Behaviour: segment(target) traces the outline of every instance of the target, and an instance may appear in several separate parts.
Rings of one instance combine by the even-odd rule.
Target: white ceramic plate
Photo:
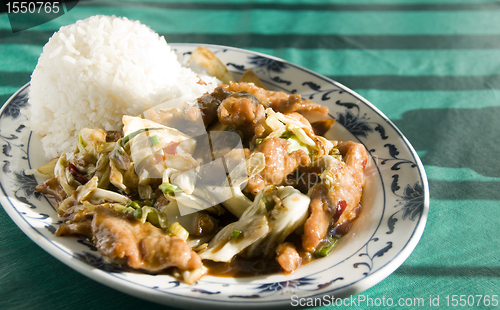
[[[248,308],[286,306],[296,305],[311,297],[322,297],[326,295],[342,298],[362,291],[378,283],[399,267],[415,248],[424,230],[429,206],[428,184],[423,167],[416,153],[407,140],[391,121],[369,102],[348,88],[325,77],[277,58],[245,50],[222,46],[206,45],[224,62],[237,79],[247,68],[252,68],[269,88],[298,94],[329,107],[331,116],[338,120],[327,135],[329,139],[359,141],[365,145],[371,156],[367,169],[367,183],[363,198],[363,210],[348,234],[341,239],[336,250],[328,256],[303,266],[291,275],[278,274],[237,279],[206,276],[193,286],[186,285],[167,275],[151,275],[128,272],[103,260],[92,244],[85,240],[72,237],[54,237],[59,222],[54,207],[41,195],[34,191],[40,181],[28,171],[45,163],[39,138],[30,131],[27,114],[29,85],[24,86],[5,103],[0,112],[0,142],[2,149],[0,156],[3,172],[0,176],[1,204],[14,221],[34,242],[62,262],[92,279],[126,293],[160,303],[183,308],[212,308],[229,307]],[[187,55],[200,44],[172,44],[173,48]]]

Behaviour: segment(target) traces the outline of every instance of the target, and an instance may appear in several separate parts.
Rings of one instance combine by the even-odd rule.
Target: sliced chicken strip
[[[310,206],[310,210],[311,214],[304,225],[304,233],[302,237],[302,244],[305,250],[310,252],[314,252],[323,239],[326,237],[329,227],[334,227],[345,223],[352,220],[357,216],[356,211],[360,202],[365,181],[364,170],[367,163],[367,153],[365,148],[362,144],[349,141],[340,143],[338,147],[344,161],[329,156],[327,165],[331,176],[336,184],[332,184],[327,187],[324,180],[313,187],[310,192],[311,199]]]
[[[291,153],[287,151],[289,141],[279,138],[265,139],[254,151],[257,152],[262,152],[265,156],[266,167],[258,174],[249,180],[245,189],[246,191],[256,195],[267,185],[287,185],[287,176],[296,170],[301,165],[306,166],[310,164],[309,156],[302,150],[297,150]]]
[[[279,245],[276,251],[276,257],[277,261],[282,268],[285,272],[290,273],[294,272],[301,264],[302,260],[294,245],[288,242],[284,242],[283,244]]]
[[[92,230],[95,240],[97,248],[101,254],[115,260],[124,260],[130,268],[140,269],[152,272],[158,272],[170,267],[176,267],[182,271],[186,271],[203,270],[202,262],[198,255],[193,251],[185,241],[177,237],[165,234],[162,230],[147,222],[143,223],[130,216],[121,214],[102,206],[98,206],[92,221]],[[199,278],[189,280],[196,282]],[[200,277],[204,275],[204,272],[200,272]]]

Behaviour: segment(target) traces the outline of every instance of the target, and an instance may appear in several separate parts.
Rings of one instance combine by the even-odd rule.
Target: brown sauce
[[[208,268],[208,275],[222,277],[248,277],[264,275],[284,273],[283,269],[278,263],[275,256],[268,258],[248,258],[237,254],[230,262],[216,262],[209,260],[203,260],[203,264]],[[301,267],[302,266],[319,258],[314,255],[309,255],[302,249],[301,234],[293,233],[284,241],[294,244],[302,259]],[[361,202],[353,211],[355,215],[353,220],[345,222],[330,230],[330,234],[340,236],[347,234],[351,228],[353,223],[357,217],[359,217],[362,207]],[[329,255],[334,255],[334,249]],[[225,218],[226,222],[229,219]]]
[[[274,258],[272,259],[264,259],[244,258],[238,255],[237,255],[228,263],[220,262],[216,262],[208,260],[204,260],[203,263],[208,269],[208,274],[213,276],[226,277],[248,277],[282,272],[281,268]]]

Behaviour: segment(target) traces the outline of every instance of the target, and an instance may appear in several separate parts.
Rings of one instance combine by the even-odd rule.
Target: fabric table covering
[[[14,92],[27,83],[47,40],[60,27],[97,14],[124,16],[142,22],[166,38],[167,42],[216,44],[243,48],[275,56],[332,78],[359,93],[386,114],[405,135],[421,157],[430,185],[430,206],[426,228],[418,245],[411,255],[395,272],[375,286],[359,294],[373,298],[390,298],[394,299],[424,298],[428,309],[430,296],[441,296],[441,308],[447,295],[500,295],[500,142],[500,1],[444,0],[280,0],[230,1],[176,0],[122,1],[82,1],[68,3],[64,14],[46,23],[13,33],[7,13],[0,13],[0,102],[4,104]],[[68,267],[44,251],[23,233],[0,207],[0,309],[169,309],[164,306],[133,297],[98,283]],[[17,20],[17,25],[28,27],[33,20]],[[360,305],[350,305],[344,308],[365,308]],[[482,304],[471,308],[485,308]]]

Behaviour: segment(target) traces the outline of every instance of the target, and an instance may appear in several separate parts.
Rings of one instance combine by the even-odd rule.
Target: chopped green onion
[[[263,196],[262,198],[267,210],[269,211],[272,210],[276,203],[273,199],[269,200],[266,196]]]
[[[264,140],[265,139],[259,138],[255,140],[255,147],[259,146]]]
[[[141,213],[137,213],[137,215],[141,215],[140,221],[144,223],[145,221],[149,222],[154,225],[154,226],[159,227],[165,230],[168,228],[169,222],[168,224],[168,219],[165,213],[159,211],[153,207],[145,206],[141,208]]]
[[[153,198],[145,202],[146,207],[147,206],[149,206],[153,207],[156,202],[156,198]]]
[[[339,239],[338,237],[330,237],[326,239],[315,252],[314,254],[319,257],[325,257],[332,251],[336,244]]]
[[[165,128],[143,128],[138,130],[137,130],[124,137],[124,138],[120,140],[120,146],[123,147],[133,138],[141,133],[146,132],[157,130],[161,130]]]
[[[113,209],[117,212],[121,214],[125,214],[134,213],[135,209],[131,207],[119,204],[113,204]]]
[[[152,136],[149,138],[150,146],[154,146],[160,143],[159,138],[157,135],[153,135],[155,136]]]
[[[85,148],[87,144],[87,143],[84,138],[81,132],[81,130],[78,134],[78,143],[77,145],[79,152],[82,152]]]
[[[127,207],[131,207],[135,209],[140,209],[141,207],[138,202],[139,201],[132,201],[125,206]]]
[[[142,217],[142,209],[140,208],[136,209],[135,209],[133,213],[134,217],[137,219],[141,219]]]
[[[287,130],[279,137],[283,139],[288,139],[294,135],[292,131],[288,130]]]
[[[165,194],[172,194],[176,192],[180,192],[181,191],[180,187],[177,186],[173,184],[167,182],[163,182],[158,188]]]
[[[168,227],[167,232],[175,236],[176,236],[185,241],[187,240],[189,236],[189,232],[181,225],[177,222],[174,223]]]
[[[240,235],[243,232],[239,230],[233,230],[231,237],[232,240],[236,240]]]

